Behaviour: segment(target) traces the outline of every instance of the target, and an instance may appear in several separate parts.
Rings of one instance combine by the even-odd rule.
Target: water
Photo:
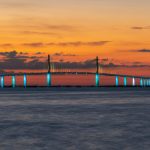
[[[140,89],[132,88],[128,89],[111,88],[107,89],[103,88],[102,89],[90,88],[56,88],[52,89],[33,89],[11,90],[6,89],[0,91],[0,150],[150,150],[150,102],[149,89]]]

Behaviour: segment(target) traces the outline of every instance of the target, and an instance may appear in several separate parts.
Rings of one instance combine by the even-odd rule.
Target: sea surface
[[[150,88],[78,88],[71,88],[44,88],[12,89],[6,89],[0,90],[0,150],[150,150]]]

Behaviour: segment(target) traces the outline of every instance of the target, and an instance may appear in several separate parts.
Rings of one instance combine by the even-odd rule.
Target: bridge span
[[[95,85],[93,85],[97,87],[104,86],[100,83],[102,83],[102,77],[112,77],[115,82],[114,86],[119,87],[119,86],[123,86],[125,87],[129,86],[138,87],[136,86],[145,87],[149,87],[150,85],[150,77],[142,76],[138,76],[122,74],[115,74],[103,73],[99,73],[99,60],[97,56],[96,59],[96,72],[53,72],[51,71],[50,56],[48,56],[48,71],[46,72],[36,72],[20,73],[8,73],[0,74],[0,87],[2,88],[6,87],[5,82],[5,78],[9,77],[10,79],[11,77],[11,82],[10,87],[14,87],[13,88],[17,87],[16,80],[17,77],[22,77],[23,88],[24,86],[25,88],[30,86],[32,85],[28,85],[28,77],[31,76],[44,76],[46,77],[40,80],[46,80],[45,83],[47,83],[43,86],[47,87],[51,87],[53,86],[52,81],[53,76],[57,75],[61,76],[68,75],[76,75],[76,76],[80,75],[84,76],[89,75],[93,75],[95,79]],[[128,83],[128,79],[132,80],[132,84],[130,86]],[[123,85],[120,85],[120,79],[123,79]],[[137,83],[137,80],[139,80],[139,83]]]
[[[53,76],[58,75],[62,76],[67,75],[77,75],[75,76],[81,75],[85,76],[87,75],[91,75],[95,76],[95,86],[97,87],[102,86],[101,83],[101,79],[103,76],[106,77],[113,77],[115,82],[115,83],[114,87],[115,85],[116,87],[120,86],[119,82],[121,77],[122,78],[123,78],[124,85],[122,86],[129,86],[128,83],[128,79],[132,80],[132,86],[136,87],[137,86],[146,87],[150,86],[150,77],[138,76],[129,75],[121,74],[114,74],[102,73],[84,72],[40,72],[34,73],[30,72],[32,73],[25,73],[7,74],[0,74],[0,84],[1,88],[4,88],[5,86],[5,79],[6,77],[10,77],[12,81],[11,80],[11,85],[14,89],[17,85],[16,84],[16,78],[20,76],[21,77],[23,78],[23,85],[24,87],[28,87],[28,76],[33,76],[34,79],[34,76],[45,76],[46,82],[48,84],[44,85],[48,87],[54,86],[52,84],[52,80]],[[136,80],[140,80],[140,84],[135,84],[137,83]]]

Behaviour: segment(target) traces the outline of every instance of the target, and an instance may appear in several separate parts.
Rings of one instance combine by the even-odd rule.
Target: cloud
[[[146,53],[150,53],[150,50],[148,49],[141,49],[137,50],[129,50],[129,52],[133,52]]]
[[[33,8],[33,6],[36,6],[36,3],[32,3],[31,1],[20,1],[16,0],[18,1],[14,0],[6,0],[8,1],[5,0],[1,0],[1,4],[0,7],[3,8],[15,9],[18,8],[20,9],[25,8]]]
[[[44,52],[38,52],[34,53],[37,55],[46,54]]]
[[[18,53],[14,50],[15,51],[5,52],[0,52],[0,55],[4,56],[8,58],[14,58],[17,54]]]
[[[0,55],[5,57],[0,62],[0,66],[1,70],[5,71],[5,69],[13,70],[22,69],[27,69],[38,70],[47,69],[47,57],[35,56],[30,56],[28,53],[18,52],[14,50],[15,51],[4,52],[0,52]],[[62,58],[61,61],[57,61],[53,62],[55,68],[60,69],[92,69],[96,68],[96,63],[95,59],[90,59],[83,61],[79,62],[69,61],[65,62]],[[150,67],[150,65],[141,63],[142,62],[135,62],[128,64],[129,63],[123,64],[119,64],[114,62],[114,60],[106,58],[104,58],[100,60],[100,66],[103,68],[127,68],[146,67]],[[64,55],[69,56],[70,54],[59,53],[55,53],[55,57],[56,56]],[[42,54],[39,52],[37,52],[38,55]],[[41,60],[40,58],[45,58]]]
[[[73,62],[67,61],[69,62],[64,62],[63,60],[60,62],[54,62],[56,68],[72,69],[92,69],[96,68],[96,63],[95,59],[90,59],[92,60],[87,60],[83,62]],[[100,66],[103,68],[137,68],[150,67],[150,65],[140,63],[140,62],[137,64],[133,63],[128,65],[119,64],[115,64],[115,63],[110,61],[109,63],[109,61],[106,63],[101,62]]]
[[[13,51],[5,52],[0,52],[0,55],[5,57],[1,60],[0,65],[0,67],[2,70],[7,69],[13,69],[11,70],[16,69],[42,69],[44,64],[45,66],[46,64],[47,63],[42,63],[44,62],[40,61],[40,58],[44,58],[40,56],[29,56],[29,54],[27,53],[22,52],[18,52],[14,50]]]
[[[111,41],[98,41],[86,42],[78,41],[76,42],[68,42],[54,43],[48,43],[48,45],[51,45],[54,46],[52,45],[57,46],[101,46],[106,44],[110,42]]]
[[[12,59],[16,58],[14,59],[33,59],[37,58],[35,59],[44,58],[41,56],[29,56],[29,53],[23,52],[18,52],[15,50],[7,52],[0,52],[0,55],[5,57],[3,59],[5,60]],[[37,55],[43,54],[44,53],[38,52],[34,54]]]
[[[52,24],[48,23],[44,24],[45,20],[44,21],[41,17],[41,21],[37,20],[36,19],[31,17],[26,17],[28,18],[17,18],[17,20],[19,20],[17,25],[11,25],[15,28],[18,27],[16,28],[23,29],[19,32],[17,33],[32,35],[32,34],[37,35],[48,35],[59,36],[63,35],[64,32],[70,33],[75,32],[81,31],[82,26],[76,26],[64,24]],[[24,24],[24,22],[28,22],[28,24]]]
[[[45,44],[41,42],[36,42],[38,43],[23,43],[22,46],[33,47],[44,47],[45,45]]]
[[[9,47],[13,47],[13,44],[9,43],[4,43],[6,44],[0,44],[0,47],[4,47],[2,48]]]
[[[150,29],[150,26],[142,26],[144,27],[140,26],[135,26],[130,28],[134,30],[139,30]]]
[[[47,32],[33,31],[24,31],[20,33],[25,34],[29,34],[34,35],[32,34],[41,35],[49,35],[60,36],[56,33],[52,32]]]
[[[45,28],[55,30],[69,31],[74,31],[78,28],[77,27],[69,25],[44,25]]]
[[[48,43],[44,43],[40,42],[34,43],[26,43],[20,44],[24,46],[34,47],[38,47],[51,46],[59,46],[63,47],[72,46],[76,47],[83,46],[102,46],[106,44],[112,42],[110,41],[97,41],[87,42],[78,41],[74,42],[67,42],[53,43],[54,42]]]
[[[71,54],[65,54],[62,52],[58,52],[60,53],[55,53],[51,55],[54,56],[63,56],[66,57],[64,56],[73,57],[77,56],[79,55]]]
[[[146,53],[150,53],[150,50],[146,49],[141,49],[143,50],[137,50],[137,52]]]

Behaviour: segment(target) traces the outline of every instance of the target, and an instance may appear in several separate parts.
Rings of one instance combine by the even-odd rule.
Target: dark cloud
[[[150,50],[148,49],[141,49],[137,50],[129,50],[129,52],[133,52],[146,53],[150,53]]]
[[[34,53],[37,55],[46,54],[44,52],[38,52]]]
[[[146,49],[141,49],[143,50],[137,50],[137,52],[148,53],[150,53],[150,50]]]
[[[24,43],[22,44],[23,46],[36,47],[52,46],[60,46],[64,47],[69,46],[76,46],[74,47],[81,46],[102,46],[112,41],[100,41],[86,42],[76,41],[78,42],[67,42],[53,43],[54,42],[48,43],[37,42],[35,43]]]
[[[58,36],[59,34],[52,32],[47,32],[33,31],[24,31],[20,33],[25,34],[30,34],[43,35],[53,35]]]
[[[134,30],[139,30],[150,29],[150,26],[143,26],[145,27],[139,26],[135,26],[130,28]]]
[[[44,25],[45,28],[55,30],[69,31],[73,31],[77,29],[77,27],[68,25]]]
[[[45,61],[43,61],[39,58],[43,58],[44,57],[33,56],[29,56],[28,53],[18,52],[14,51],[6,52],[0,52],[0,55],[5,57],[0,62],[1,73],[2,71],[3,73],[5,69],[15,70],[18,69],[29,69],[36,70],[47,69],[47,58],[43,59]],[[91,59],[81,62],[66,61],[62,59],[58,62],[53,62],[54,65],[56,69],[85,69],[96,68],[96,63],[95,59]],[[150,67],[150,65],[144,64],[140,62],[134,62],[131,64],[120,64],[114,63],[114,59],[113,61],[107,58],[105,58],[100,60],[100,66],[103,68],[115,68],[119,67],[122,68],[126,68],[145,67]],[[55,55],[60,55],[59,53]],[[61,55],[64,55],[62,52]]]
[[[63,24],[58,25],[56,24],[44,24],[40,23],[39,25],[39,23],[36,25],[35,26],[36,22],[34,25],[23,26],[26,28],[33,28],[39,31],[42,29],[46,29],[50,31],[50,30],[55,31],[53,30],[58,31],[75,31],[80,28],[76,26],[67,25]],[[30,22],[32,19],[33,18],[30,18],[26,20],[26,21]],[[29,33],[31,32],[25,31]]]
[[[92,69],[96,68],[96,63],[94,59],[90,60],[87,60],[83,62],[66,62],[62,61],[61,63],[59,62],[54,62],[56,68],[72,69]],[[146,67],[150,67],[149,65],[143,64],[141,63],[137,64],[133,64],[135,63],[128,65],[116,64],[112,62],[109,62],[105,63],[101,62],[100,66],[103,68],[137,68]]]
[[[14,58],[17,54],[18,53],[14,50],[15,51],[5,52],[0,52],[0,55],[4,56],[8,58]]]
[[[40,42],[36,42],[38,43],[25,43],[21,44],[24,46],[33,47],[41,47],[45,46],[45,44]]]
[[[29,54],[27,53],[22,52],[18,52],[14,50],[13,51],[5,52],[0,52],[0,55],[4,57],[0,63],[0,68],[4,70],[5,69],[42,69],[44,64],[45,65],[47,64],[45,63],[44,63],[38,59],[42,58],[44,57],[38,56],[29,56]]]
[[[31,59],[40,58],[44,58],[41,56],[29,56],[29,53],[25,52],[18,52],[15,50],[7,52],[0,52],[0,55],[5,57],[3,58],[6,59],[15,59],[13,58],[18,59]],[[43,53],[37,52],[36,55],[39,55]]]
[[[62,52],[58,52],[60,53],[55,53],[51,55],[54,56],[63,56],[66,57],[64,56],[73,57],[77,56],[79,55],[71,54],[65,54]]]
[[[68,42],[54,43],[48,43],[48,45],[57,46],[101,46],[106,44],[112,41],[99,41],[85,42],[78,41],[76,42]]]
[[[10,43],[6,43],[4,44],[0,44],[0,47],[12,47],[14,45]]]

